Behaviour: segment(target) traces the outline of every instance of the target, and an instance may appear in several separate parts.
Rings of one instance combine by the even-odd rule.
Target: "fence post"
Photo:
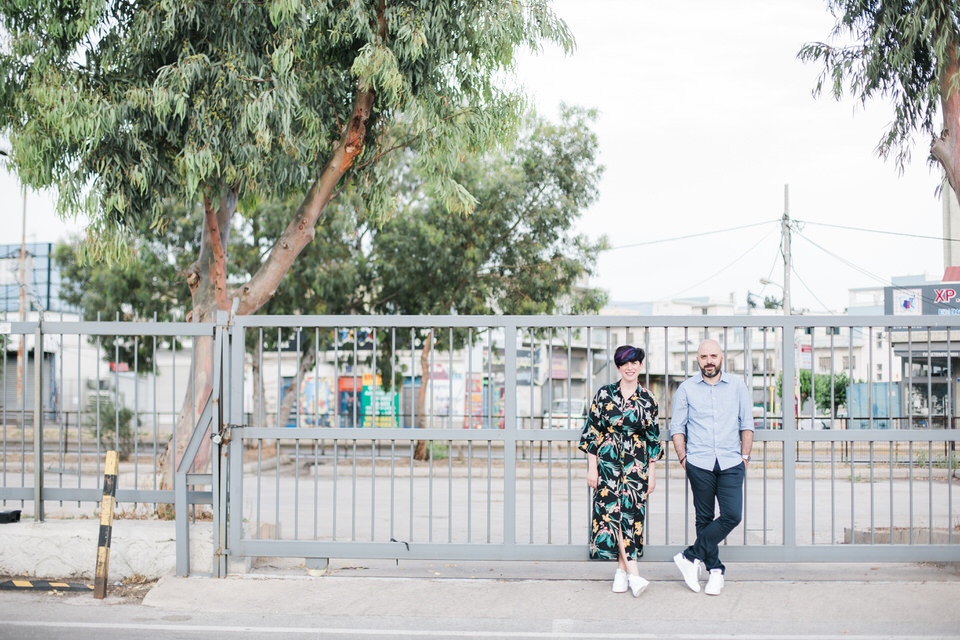
[[[516,544],[516,490],[517,400],[516,370],[517,362],[517,327],[513,319],[509,319],[505,327],[504,345],[505,351],[504,365],[505,363],[504,380],[505,387],[504,404],[504,501],[503,525],[504,545],[510,547]]]
[[[211,426],[211,487],[213,519],[212,528],[213,546],[212,572],[214,577],[226,577],[226,497],[225,456],[227,449],[225,438],[225,397],[224,390],[229,388],[228,369],[229,354],[226,343],[230,315],[224,311],[217,311],[215,318],[215,334],[213,371],[212,400],[214,404],[213,422]]]
[[[35,514],[36,522],[44,521],[44,505],[42,496],[43,488],[43,439],[42,406],[43,340],[41,324],[39,322],[35,330],[34,365],[33,422],[34,426],[34,492]]]
[[[795,388],[796,384],[795,333],[795,324],[792,317],[785,317],[782,332],[783,351],[782,356],[782,366],[783,372],[781,390],[783,449],[782,453],[783,465],[783,540],[785,549],[788,554],[796,547],[796,459],[797,433]]]

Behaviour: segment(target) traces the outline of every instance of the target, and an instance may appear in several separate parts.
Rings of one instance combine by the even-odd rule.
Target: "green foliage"
[[[818,374],[814,376],[816,407],[822,412],[827,414],[846,406],[850,379],[846,372],[841,371],[832,374]],[[802,368],[797,375],[799,382],[800,400],[801,404],[811,397],[811,371]],[[777,379],[776,387],[778,395],[782,395],[782,385],[783,375],[781,372]]]
[[[359,191],[347,190],[325,211],[325,220],[261,312],[266,314],[328,315],[378,313],[428,314],[573,313],[596,312],[604,303],[604,293],[578,285],[589,275],[606,239],[594,243],[572,231],[578,218],[595,198],[602,169],[596,162],[597,140],[590,126],[596,114],[582,109],[564,107],[559,124],[529,116],[517,141],[490,153],[465,158],[455,178],[479,198],[477,206],[470,215],[450,215],[424,185],[432,179],[405,155],[394,167],[398,183],[408,195],[400,213],[381,225],[372,224]],[[136,246],[138,260],[125,266],[80,265],[70,247],[57,248],[63,270],[65,299],[83,308],[85,318],[157,318],[163,320],[181,318],[190,296],[179,275],[199,248],[188,230],[199,226],[201,212],[172,206],[166,216],[171,222],[159,234],[141,237]],[[228,281],[247,281],[286,226],[293,200],[252,201],[246,212],[234,219],[227,264]],[[392,380],[389,333],[379,332],[378,363],[385,380]],[[333,336],[308,331],[300,335],[300,351],[327,347]],[[120,336],[120,360],[133,366],[133,341]],[[150,347],[139,343],[139,371],[149,370]],[[264,348],[276,348],[277,331],[263,332]],[[106,359],[114,359],[115,338],[104,336]],[[456,331],[452,347],[462,346],[467,334]],[[284,342],[291,333],[278,336]]]
[[[875,96],[893,104],[895,114],[889,129],[879,143],[878,151],[884,158],[894,151],[899,165],[909,159],[909,147],[914,134],[919,131],[935,138],[940,134],[936,121],[943,86],[947,86],[950,93],[957,93],[958,77],[942,78],[948,67],[957,60],[957,45],[960,41],[960,4],[947,0],[828,0],[827,4],[837,21],[831,35],[842,44],[812,43],[805,44],[799,54],[800,60],[822,62],[823,70],[816,84],[815,94],[827,91],[839,99],[846,89],[863,104]]]
[[[371,306],[374,312],[413,314],[533,314],[596,311],[604,302],[601,292],[576,287],[578,282],[589,274],[599,252],[606,246],[605,238],[596,243],[571,231],[581,212],[595,199],[602,168],[596,163],[597,139],[589,126],[596,114],[582,109],[564,108],[560,125],[530,117],[517,143],[485,155],[466,158],[454,176],[477,196],[478,205],[470,216],[449,216],[437,200],[416,200],[373,237],[372,261],[379,292]],[[426,180],[413,178],[412,185],[418,189]]]
[[[362,151],[348,180],[368,205],[368,214],[377,222],[389,216],[395,203],[388,171],[377,161],[391,147],[410,148],[412,165],[430,179],[427,186],[450,210],[470,211],[476,200],[455,177],[463,154],[484,150],[513,133],[523,106],[522,94],[507,87],[517,51],[553,41],[570,50],[573,41],[565,25],[548,9],[547,0],[465,2],[461,0],[277,0],[269,2],[195,2],[188,0],[77,1],[68,3],[27,0],[0,4],[0,26],[6,39],[0,53],[0,126],[12,145],[12,162],[22,182],[35,189],[56,188],[61,215],[86,214],[91,222],[81,256],[89,258],[131,258],[132,238],[147,231],[162,232],[170,223],[170,202],[191,208],[205,195],[216,201],[227,189],[236,190],[242,202],[283,198],[306,190],[331,156],[360,92],[372,91],[376,96]]]
[[[782,309],[783,305],[782,299],[771,296],[765,296],[763,302],[763,309]]]
[[[122,406],[118,408],[110,398],[101,398],[98,404],[91,405],[90,409],[93,413],[88,415],[85,421],[85,426],[94,436],[99,438],[99,444],[103,451],[117,450],[120,460],[128,460],[133,452],[135,447],[136,436],[135,429],[130,426],[134,415],[132,410]]]

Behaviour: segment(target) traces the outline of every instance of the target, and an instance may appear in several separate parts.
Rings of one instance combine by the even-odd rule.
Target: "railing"
[[[36,518],[92,514],[98,499],[104,451],[116,445],[123,455],[117,493],[120,514],[150,516],[159,505],[181,501],[209,505],[221,534],[212,572],[222,575],[224,554],[251,556],[495,559],[585,559],[589,494],[578,442],[584,407],[600,384],[617,379],[611,360],[615,346],[629,341],[648,351],[642,382],[658,396],[666,455],[647,509],[645,558],[666,559],[694,536],[690,492],[668,442],[670,405],[678,383],[696,371],[696,348],[705,335],[718,340],[726,352],[726,368],[745,378],[754,394],[756,442],[745,488],[744,521],[728,538],[724,557],[733,560],[955,560],[956,413],[957,319],[948,318],[762,316],[692,317],[251,317],[207,323],[28,322],[0,325],[4,347],[0,501]],[[179,469],[182,495],[164,485],[158,468],[182,413],[194,425],[205,414],[214,428],[213,468]],[[209,413],[187,392],[190,379],[201,369],[222,371]],[[415,458],[418,441],[431,453],[423,461]],[[207,437],[198,431],[194,449]]]

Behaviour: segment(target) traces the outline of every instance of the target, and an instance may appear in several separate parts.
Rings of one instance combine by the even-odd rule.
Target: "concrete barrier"
[[[71,520],[51,520],[40,523],[28,521],[0,525],[0,574],[15,576],[71,578],[93,578],[96,566],[99,525],[99,519],[75,519]],[[110,583],[132,577],[152,579],[175,575],[176,560],[175,521],[139,520],[114,520],[109,572]],[[200,573],[210,572],[212,563],[212,526],[210,522],[198,522],[190,524],[191,570]]]

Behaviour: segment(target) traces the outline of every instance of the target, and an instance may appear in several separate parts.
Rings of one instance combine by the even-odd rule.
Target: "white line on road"
[[[3,620],[3,625],[24,627],[150,631],[158,632],[235,633],[326,635],[335,636],[358,635],[437,637],[554,638],[586,638],[652,640],[659,638],[682,640],[728,640],[735,639],[746,640],[872,640],[876,635],[828,634],[794,634],[784,635],[731,633],[703,634],[622,633],[600,632],[589,634],[582,632],[559,633],[555,632],[460,630],[441,629],[435,630],[415,629],[351,628],[282,627],[132,623],[99,623],[52,621],[21,621]],[[941,633],[932,635],[886,636],[898,640],[929,640],[942,637]]]

